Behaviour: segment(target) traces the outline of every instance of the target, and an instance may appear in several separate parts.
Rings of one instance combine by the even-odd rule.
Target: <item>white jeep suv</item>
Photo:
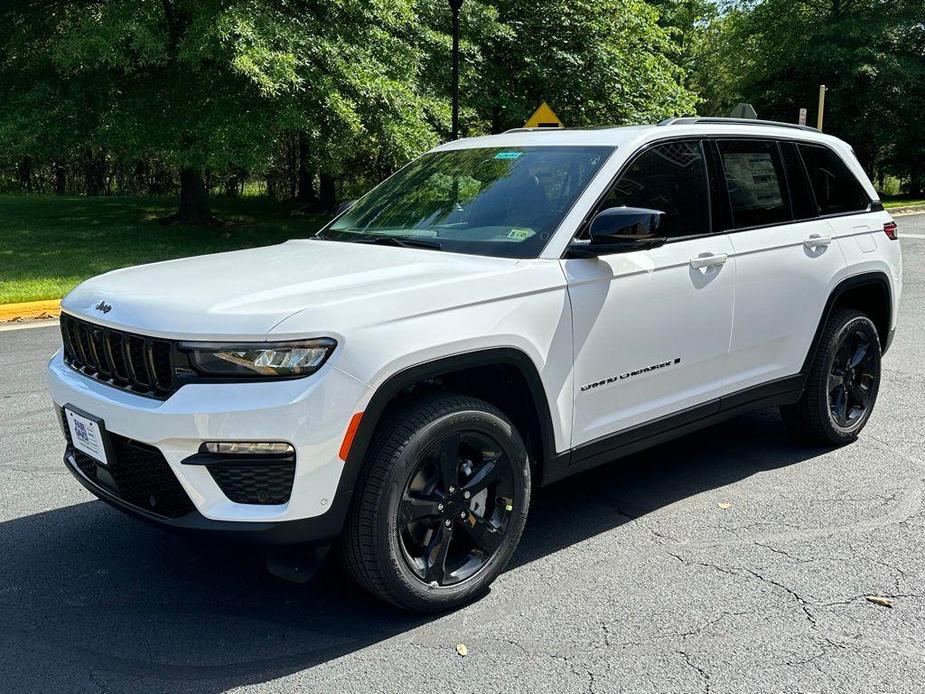
[[[64,298],[61,324],[63,347],[48,364],[50,389],[67,438],[65,465],[90,492],[131,515],[169,527],[306,550],[336,545],[350,573],[367,589],[404,608],[441,611],[484,592],[514,554],[530,508],[531,489],[748,410],[779,406],[790,429],[808,441],[834,446],[854,440],[871,414],[878,391],[881,358],[893,334],[901,288],[901,256],[895,226],[847,144],[809,128],[754,121],[681,117],[652,126],[578,130],[523,130],[447,143],[411,162],[313,236],[279,245],[120,269],[85,282]]]

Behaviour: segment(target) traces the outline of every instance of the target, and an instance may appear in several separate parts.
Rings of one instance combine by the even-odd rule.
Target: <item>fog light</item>
[[[294,448],[290,444],[282,442],[204,442],[200,448],[200,452],[204,453],[238,455],[274,455],[295,454]]]

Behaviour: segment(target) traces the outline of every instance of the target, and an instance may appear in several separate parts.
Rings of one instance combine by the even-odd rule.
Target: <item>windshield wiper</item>
[[[384,245],[391,245],[403,247],[417,247],[441,250],[442,246],[439,242],[426,239],[404,237],[400,238],[396,236],[388,235],[377,236],[355,239],[354,243],[362,243]]]

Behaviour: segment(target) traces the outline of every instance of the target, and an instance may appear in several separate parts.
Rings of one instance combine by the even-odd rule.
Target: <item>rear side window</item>
[[[784,171],[777,143],[772,141],[721,141],[718,145],[725,175],[725,180],[731,206],[734,226],[740,228],[770,225],[792,221],[792,217],[786,188]]]
[[[699,141],[679,141],[657,145],[645,151],[635,159],[608,194],[603,204],[603,208],[626,206],[654,209],[664,212],[660,228],[669,238],[689,236],[708,233],[710,229],[708,183],[705,161]]]
[[[861,185],[842,159],[832,150],[823,146],[800,144],[798,146],[813,186],[818,212],[822,215],[865,211],[871,202]]]

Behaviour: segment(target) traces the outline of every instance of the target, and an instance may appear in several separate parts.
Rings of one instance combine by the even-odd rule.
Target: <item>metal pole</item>
[[[452,12],[452,123],[452,139],[455,140],[459,138],[459,27],[460,11],[463,0],[449,0]]]
[[[819,86],[818,106],[817,115],[817,129],[821,131],[823,128],[823,120],[825,101],[825,94],[827,90],[826,86],[824,84]]]

